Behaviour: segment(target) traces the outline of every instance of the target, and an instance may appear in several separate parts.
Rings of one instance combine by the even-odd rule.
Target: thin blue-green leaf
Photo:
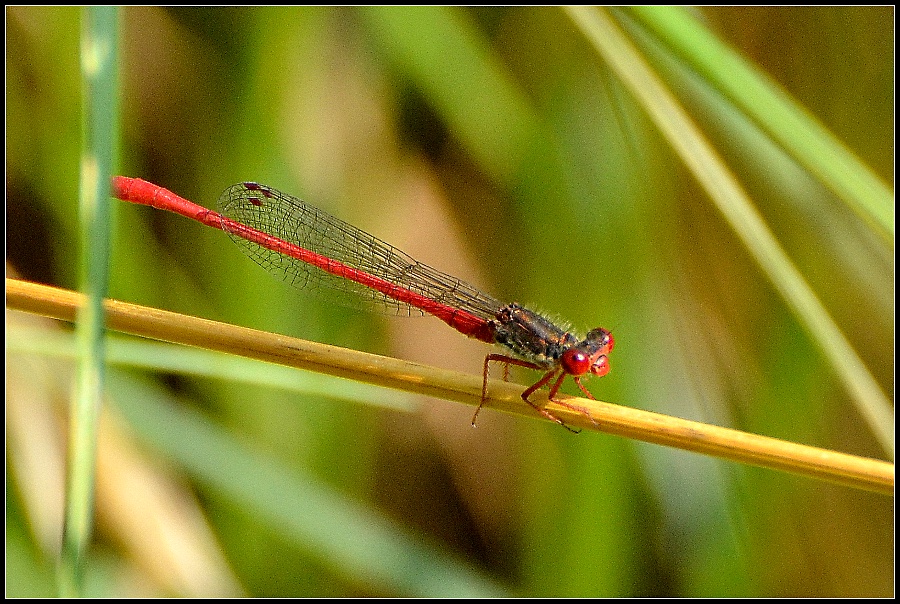
[[[643,25],[649,28],[675,52],[682,56],[693,68],[727,96],[800,163],[814,174],[878,232],[884,240],[893,245],[894,227],[893,191],[876,174],[813,116],[774,81],[710,32],[685,9],[674,7],[634,7],[630,11]]]
[[[118,88],[116,79],[117,61],[118,12],[115,7],[93,7],[83,9],[81,63],[84,104],[80,207],[82,268],[81,287],[87,297],[87,303],[79,310],[76,328],[79,344],[79,362],[76,391],[70,417],[64,532],[58,578],[61,596],[78,596],[81,592],[84,560],[91,534],[98,417],[104,384],[104,328],[102,303],[107,291],[110,238],[110,207],[108,201],[108,185],[115,159]]]
[[[875,379],[776,239],[751,201],[727,166],[680,105],[609,16],[599,9],[582,7],[570,7],[565,10],[639,102],[706,191],[721,212],[832,366],[883,449],[892,457],[894,449],[894,426],[892,406]]]

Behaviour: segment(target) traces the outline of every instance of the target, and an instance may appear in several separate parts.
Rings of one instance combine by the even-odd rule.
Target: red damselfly
[[[543,377],[523,392],[521,398],[543,416],[571,430],[561,419],[529,399],[534,392],[548,384],[550,400],[593,419],[587,409],[555,398],[566,376],[570,376],[589,399],[594,398],[580,380],[585,375],[605,376],[610,369],[608,357],[615,343],[610,331],[601,327],[591,330],[583,339],[517,303],[506,304],[460,280],[417,261],[392,246],[295,197],[258,183],[246,182],[228,187],[219,199],[219,213],[202,207],[142,179],[117,176],[112,181],[113,195],[120,199],[178,213],[228,233],[259,265],[300,288],[312,285],[351,292],[404,312],[416,311],[433,315],[465,335],[488,343],[504,345],[514,356],[494,353],[487,355],[484,362],[482,396],[472,420],[473,425],[487,397],[487,380],[491,361],[545,371]]]

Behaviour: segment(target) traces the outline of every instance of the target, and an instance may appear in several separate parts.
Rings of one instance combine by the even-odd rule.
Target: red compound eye
[[[591,370],[591,361],[589,357],[582,352],[575,349],[569,349],[563,353],[561,360],[561,364],[566,373],[576,376],[580,376]]]
[[[606,375],[610,370],[610,365],[608,359],[606,355],[601,355],[597,360],[590,368],[591,373],[601,377]]]

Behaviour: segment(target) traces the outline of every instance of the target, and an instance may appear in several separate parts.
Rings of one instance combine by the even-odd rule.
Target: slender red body
[[[214,211],[204,208],[152,183],[139,179],[118,176],[113,178],[113,193],[118,199],[152,206],[156,208],[175,212],[259,245],[265,248],[296,259],[330,273],[374,289],[393,299],[409,304],[440,319],[461,333],[488,343],[494,343],[493,333],[487,322],[463,310],[452,308],[409,290],[354,268],[233,220]]]
[[[547,371],[544,377],[524,392],[522,398],[544,416],[568,428],[560,419],[529,400],[531,393],[550,383],[550,399],[590,417],[586,409],[555,400],[556,394],[568,374],[589,398],[594,398],[579,380],[584,374],[605,375],[609,370],[608,355],[615,344],[611,333],[603,328],[593,329],[583,340],[558,327],[544,317],[515,303],[504,304],[467,283],[416,261],[390,245],[298,199],[257,183],[246,182],[228,187],[220,199],[220,213],[206,209],[154,184],[139,179],[117,176],[112,181],[113,195],[120,199],[177,213],[228,233],[260,265],[299,286],[315,283],[327,287],[356,293],[403,312],[413,309],[435,316],[466,336],[506,346],[516,357],[492,354],[485,358],[482,406],[487,398],[487,379],[489,363],[493,361]]]

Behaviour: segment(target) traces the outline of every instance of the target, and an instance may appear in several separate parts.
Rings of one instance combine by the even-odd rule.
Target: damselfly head
[[[610,371],[608,356],[614,346],[614,339],[610,331],[603,328],[596,328],[587,334],[586,338],[579,344],[565,351],[560,359],[560,364],[566,373],[575,376],[580,376],[589,372],[597,376],[604,376]]]

